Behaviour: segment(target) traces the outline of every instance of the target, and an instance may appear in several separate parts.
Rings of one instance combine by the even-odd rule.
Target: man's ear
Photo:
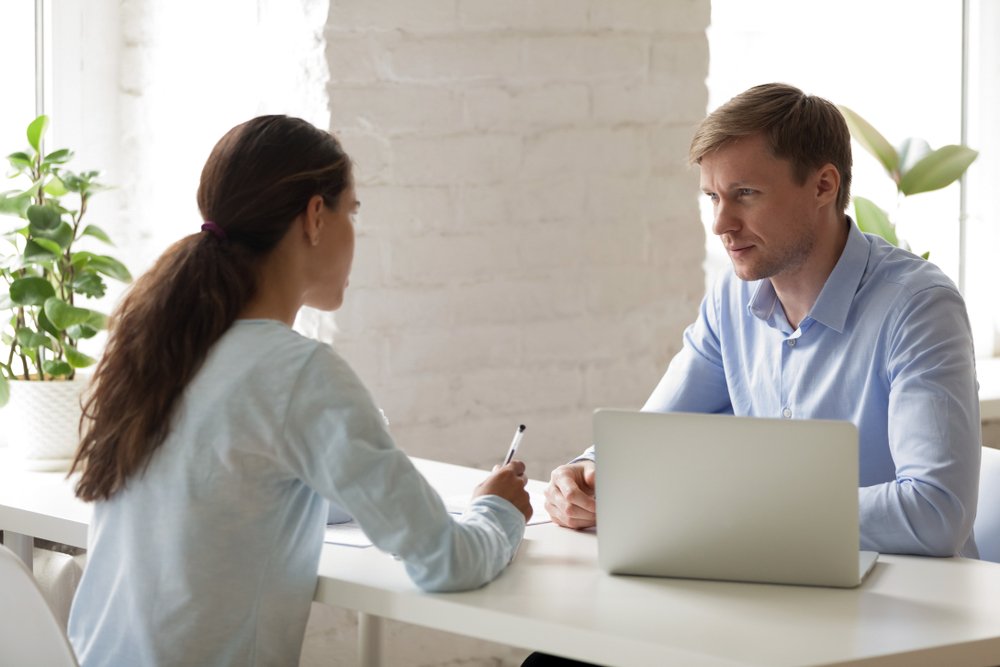
[[[303,229],[306,239],[310,245],[314,246],[318,245],[321,231],[323,224],[322,212],[325,204],[322,195],[315,195],[310,198],[303,216]]]
[[[840,174],[837,168],[830,162],[816,170],[815,182],[817,203],[824,205],[835,202],[838,196],[841,180]]]

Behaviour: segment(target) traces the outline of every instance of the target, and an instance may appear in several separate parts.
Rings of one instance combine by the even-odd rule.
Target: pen
[[[526,426],[522,423],[516,431],[504,461],[502,465],[507,465],[513,458],[523,437]]]

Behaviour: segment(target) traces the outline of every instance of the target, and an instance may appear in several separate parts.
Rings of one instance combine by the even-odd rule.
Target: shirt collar
[[[800,329],[809,319],[817,321],[839,333],[843,333],[851,305],[868,263],[870,251],[870,242],[851,219],[847,217],[849,227],[847,241],[840,257],[808,315],[800,325]],[[779,302],[769,279],[760,280],[748,304],[748,309],[754,316],[773,325],[775,312]]]
[[[871,246],[870,242],[853,221],[848,217],[848,237],[840,258],[825,283],[810,313],[811,318],[840,333],[843,333],[852,303],[868,264]]]

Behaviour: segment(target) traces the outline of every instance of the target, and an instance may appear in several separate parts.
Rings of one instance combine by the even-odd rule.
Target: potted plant
[[[80,305],[81,299],[101,298],[106,292],[106,277],[127,283],[132,279],[125,266],[111,256],[80,248],[84,240],[111,245],[110,237],[99,227],[83,222],[91,195],[105,188],[97,181],[98,171],[71,172],[66,166],[74,154],[66,148],[44,153],[42,142],[50,120],[42,114],[27,126],[28,149],[8,155],[11,177],[22,187],[0,193],[0,382],[0,413],[8,446],[36,469],[61,469],[67,466],[77,446],[81,395],[85,384],[76,373],[97,361],[80,349],[80,344],[106,327],[106,315]]]
[[[845,118],[852,137],[877,159],[897,187],[897,205],[907,196],[941,189],[959,179],[978,156],[978,152],[964,145],[947,145],[933,151],[926,140],[912,137],[906,139],[896,148],[886,138],[861,116],[846,106],[839,105],[839,109]],[[863,197],[854,196],[855,220],[862,231],[879,235],[894,245],[909,249],[906,243],[899,239],[890,215],[870,200]],[[922,256],[927,259],[930,253],[925,251]]]

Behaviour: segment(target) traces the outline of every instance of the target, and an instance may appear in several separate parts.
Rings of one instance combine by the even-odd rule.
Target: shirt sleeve
[[[716,292],[706,295],[701,304],[698,318],[684,332],[682,348],[672,360],[663,376],[642,408],[645,412],[660,412],[731,413],[732,408],[723,361],[719,334],[720,320]]]
[[[684,333],[682,349],[675,355],[661,379],[644,405],[642,411],[663,412],[733,413],[722,357],[718,330],[719,323],[717,298],[711,293],[703,298],[697,320],[686,328]],[[592,446],[571,462],[595,459],[594,447]]]
[[[981,430],[973,348],[966,310],[961,297],[955,290],[937,286],[918,292],[903,306],[890,329],[885,372],[889,384],[888,441],[895,468],[895,481],[859,489],[861,548],[884,552],[947,556],[960,555],[978,556],[962,550],[970,535],[976,512],[981,450]]]
[[[464,590],[478,587],[494,579],[511,561],[522,538],[525,525],[524,517],[510,502],[497,496],[478,497],[461,517],[451,516],[437,493],[413,465],[406,454],[395,446],[381,415],[359,378],[330,348],[323,346],[312,355],[299,377],[291,394],[284,433],[287,447],[282,456],[292,473],[319,494],[340,506],[353,517],[375,546],[400,558],[413,582],[426,591]]]

